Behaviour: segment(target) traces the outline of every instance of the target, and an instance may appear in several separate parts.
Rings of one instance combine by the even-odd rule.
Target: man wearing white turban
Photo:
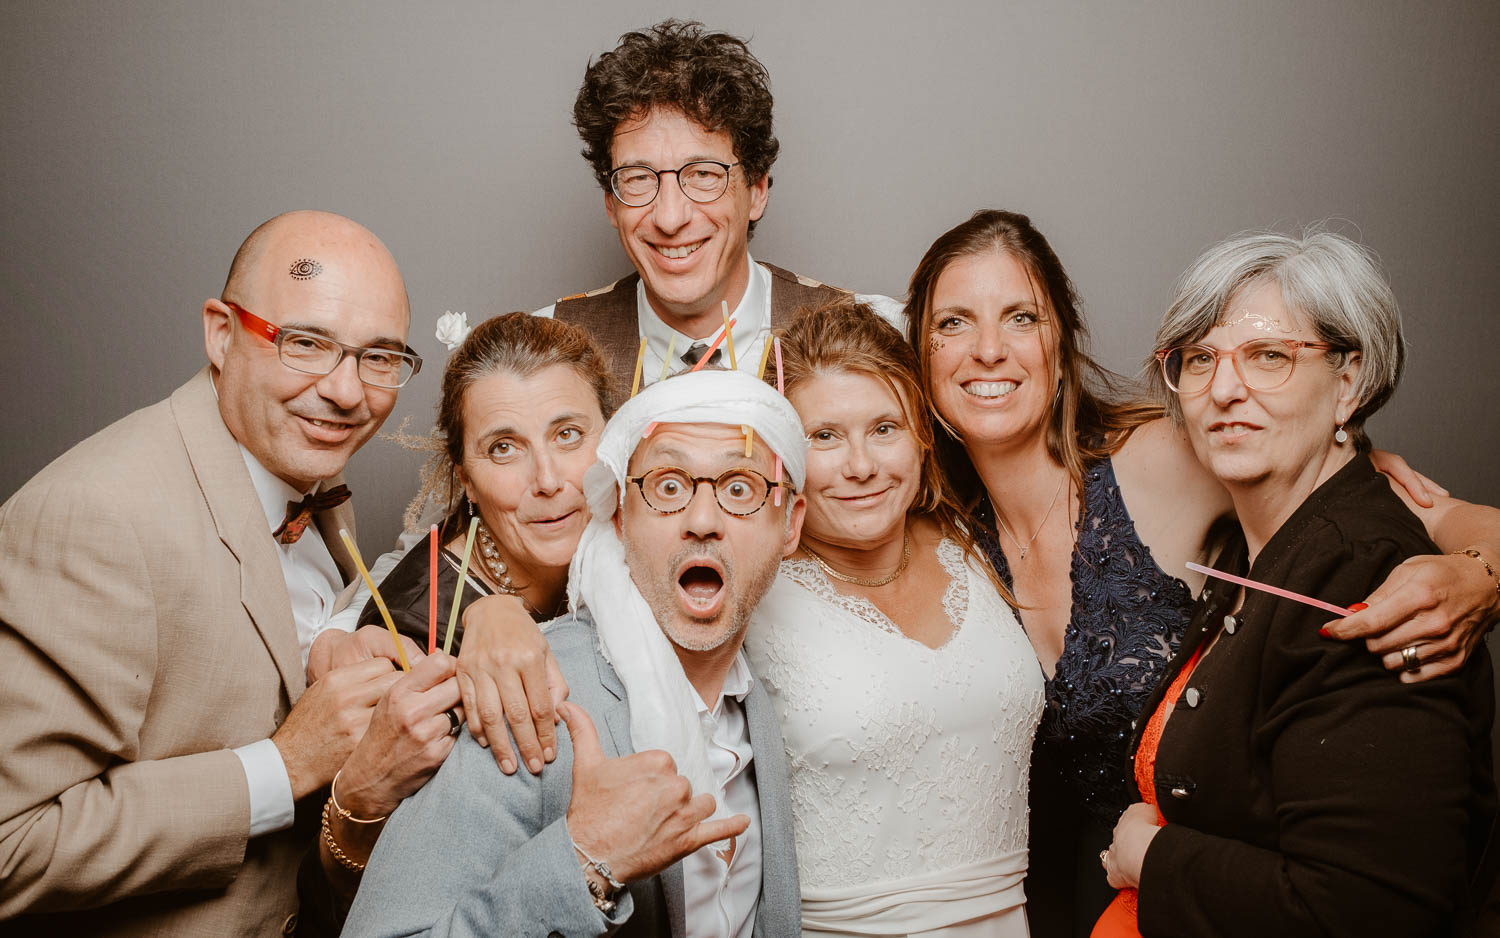
[[[490,754],[465,733],[436,777],[394,813],[378,842],[345,927],[350,935],[593,935],[751,938],[800,934],[800,903],[783,746],[774,711],[740,651],[749,616],[801,534],[806,443],[795,410],[768,386],[741,372],[704,371],[659,382],[624,405],[607,425],[584,487],[593,515],[569,572],[571,612],[543,627],[571,691],[556,760],[539,775],[502,775]]]

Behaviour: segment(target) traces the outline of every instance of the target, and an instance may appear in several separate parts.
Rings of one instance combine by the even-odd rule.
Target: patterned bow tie
[[[280,526],[271,535],[283,544],[295,544],[302,535],[316,513],[339,506],[350,498],[351,493],[347,485],[340,485],[332,489],[310,495],[298,502],[289,502],[285,518]]]
[[[707,343],[700,342],[691,346],[680,356],[682,361],[689,367],[696,365],[703,356],[708,347]],[[715,365],[719,363],[721,357],[722,349],[717,347],[707,361],[709,365]]]

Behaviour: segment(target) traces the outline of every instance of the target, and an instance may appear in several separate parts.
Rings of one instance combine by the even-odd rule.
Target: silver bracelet
[[[570,842],[579,855],[586,861],[586,865],[590,867],[602,877],[609,885],[613,892],[617,893],[625,888],[625,884],[617,880],[613,877],[611,868],[606,861],[596,859],[591,856],[570,837]]]

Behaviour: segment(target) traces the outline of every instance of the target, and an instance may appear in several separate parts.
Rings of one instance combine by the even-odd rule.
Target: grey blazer
[[[681,864],[676,864],[658,876],[630,884],[612,921],[597,910],[588,892],[564,821],[571,793],[572,755],[570,736],[561,725],[556,759],[539,777],[522,770],[510,777],[500,773],[491,754],[465,732],[436,776],[395,811],[379,839],[343,930],[344,936],[596,936],[686,936]],[[757,938],[800,936],[800,899],[784,745],[770,701],[757,681],[744,703],[753,752],[761,820],[762,884],[754,930]],[[548,641],[570,688],[570,700],[585,708],[598,726],[601,745],[607,757],[631,754],[630,713],[622,683],[597,650],[598,640],[587,611],[558,619],[547,628]]]

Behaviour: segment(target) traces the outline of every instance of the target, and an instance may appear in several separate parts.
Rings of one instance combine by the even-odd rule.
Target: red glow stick
[[[438,524],[432,524],[430,532],[430,564],[429,587],[429,622],[427,654],[431,655],[435,653],[437,636],[438,560],[439,551],[438,536]]]
[[[689,374],[695,372],[707,365],[709,359],[728,335],[736,320],[731,318],[726,321],[723,331],[708,347],[702,356],[690,370]],[[647,438],[651,436],[658,425],[654,420],[643,430],[642,439]]]
[[[784,394],[784,374],[782,352],[778,335],[772,339],[776,364],[778,393]],[[782,458],[777,454],[775,462],[775,481],[780,482],[782,475]],[[781,503],[782,488],[779,484],[775,489],[774,504],[779,507]]]
[[[1352,607],[1345,608],[1311,597],[1278,587],[1223,572],[1195,563],[1190,562],[1186,564],[1188,569],[1251,589],[1260,591],[1298,602],[1336,614],[1341,617],[1346,616],[1365,608],[1364,604],[1357,604]]]

